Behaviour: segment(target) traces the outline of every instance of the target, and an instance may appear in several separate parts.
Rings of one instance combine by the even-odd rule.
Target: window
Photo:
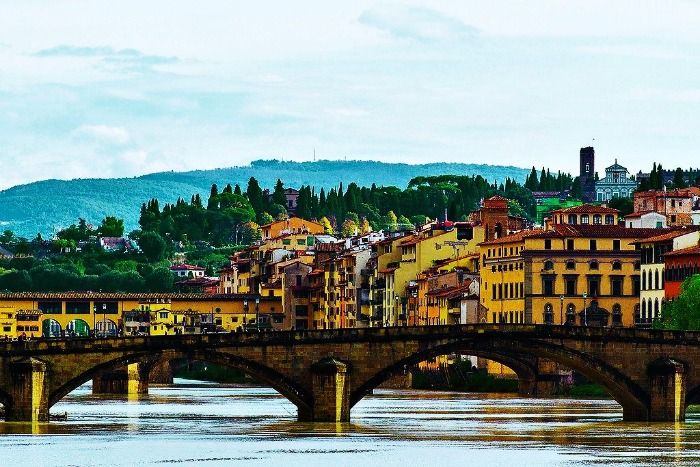
[[[566,324],[569,325],[574,325],[575,323],[575,319],[576,313],[574,304],[569,304],[568,306],[567,304],[566,319]]]
[[[543,280],[543,295],[548,296],[553,296],[554,294],[554,278],[552,277],[544,277]]]
[[[591,297],[595,297],[599,295],[599,278],[597,277],[589,277],[588,280],[588,295]]]
[[[551,239],[545,239],[544,242],[544,249],[546,250],[550,250],[551,248]]]
[[[568,224],[573,224],[573,225],[577,224],[577,216],[574,214],[569,214],[568,219]]]
[[[620,250],[620,241],[619,239],[615,239],[614,241],[613,239],[613,250],[618,251]]]
[[[574,260],[567,260],[566,265],[566,269],[569,270],[575,270],[576,264]]]
[[[593,270],[597,270],[599,269],[599,265],[598,261],[594,261],[596,260],[592,261],[591,261],[590,265],[590,269]]]
[[[590,242],[590,250],[593,251],[597,250],[597,240],[591,239]]]
[[[38,309],[42,311],[43,314],[62,314],[62,304],[59,300],[59,302],[38,302]]]
[[[613,225],[614,223],[614,216],[611,214],[607,214],[605,217],[605,224],[608,225]]]
[[[553,324],[554,319],[553,314],[553,308],[551,304],[547,304],[545,305],[544,314],[544,323],[547,324]]]
[[[622,277],[611,277],[611,295],[617,297],[622,296],[623,288],[623,281]]]
[[[567,239],[566,242],[567,250],[569,251],[573,251],[574,249],[574,240],[572,239]]]
[[[671,223],[676,223],[676,215],[671,215]]]
[[[566,295],[571,296],[575,296],[576,294],[576,278],[572,277],[569,277],[565,278]]]
[[[552,270],[553,268],[553,262],[550,260],[548,260],[544,262],[544,270]]]
[[[616,260],[617,261],[613,261],[612,266],[612,270],[614,270],[618,271],[622,270],[622,264],[621,262]]]
[[[588,214],[585,214],[581,215],[581,224],[589,224],[589,216]]]
[[[66,302],[66,313],[71,314],[90,314],[90,302]],[[102,314],[102,309],[98,307],[97,312]]]
[[[598,224],[598,225],[602,223],[602,217],[600,214],[597,214],[593,215],[593,224]]]

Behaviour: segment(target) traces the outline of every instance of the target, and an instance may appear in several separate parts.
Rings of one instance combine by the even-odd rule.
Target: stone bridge
[[[536,395],[540,384],[547,382],[540,373],[540,361],[547,360],[575,370],[604,387],[622,407],[624,421],[675,421],[684,420],[686,405],[700,398],[700,333],[613,328],[590,328],[568,326],[480,324],[467,325],[329,330],[94,339],[66,339],[0,343],[0,401],[5,406],[6,421],[47,421],[50,408],[78,386],[118,368],[127,368],[130,392],[147,392],[149,373],[155,362],[179,359],[201,360],[241,370],[275,389],[297,406],[299,421],[349,421],[351,408],[386,379],[421,361],[441,355],[453,353],[479,356],[506,364],[518,374],[522,394]]]

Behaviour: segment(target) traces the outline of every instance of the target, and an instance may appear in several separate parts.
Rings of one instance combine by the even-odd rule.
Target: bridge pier
[[[174,381],[173,380],[173,370],[171,362],[169,360],[161,359],[156,362],[151,369],[149,376],[149,383],[154,384],[172,385]]]
[[[313,405],[310,411],[299,409],[299,421],[327,422],[349,422],[350,418],[348,368],[346,364],[330,357],[315,363],[311,368],[312,378]]]
[[[686,374],[686,368],[683,363],[669,358],[662,358],[651,363],[648,368],[650,404],[648,417],[649,421],[677,422],[685,420]]]
[[[92,394],[112,394],[127,395],[148,394],[149,375],[150,371],[150,365],[143,363],[133,363],[121,368],[103,372],[93,378]]]
[[[11,399],[5,408],[5,421],[35,422],[48,421],[49,417],[47,363],[34,358],[23,360],[9,364],[10,374],[10,380],[9,395]]]

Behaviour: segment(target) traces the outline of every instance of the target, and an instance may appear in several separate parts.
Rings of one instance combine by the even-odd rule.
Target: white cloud
[[[362,24],[378,29],[399,38],[416,40],[426,42],[448,40],[471,39],[477,34],[477,29],[464,23],[459,19],[428,8],[393,4],[384,4],[364,11],[357,20]]]
[[[119,145],[123,145],[128,144],[131,140],[129,132],[125,128],[103,125],[83,125],[75,130],[75,134],[81,137],[86,137],[97,141],[103,143]]]

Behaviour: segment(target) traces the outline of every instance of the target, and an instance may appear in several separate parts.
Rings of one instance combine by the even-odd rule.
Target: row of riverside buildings
[[[585,204],[552,211],[541,226],[530,226],[525,219],[509,215],[507,199],[497,196],[485,200],[465,221],[435,220],[408,231],[363,233],[344,239],[325,234],[322,224],[294,217],[262,226],[262,240],[232,256],[215,281],[198,293],[155,294],[59,293],[0,293],[0,337],[48,337],[96,335],[158,335],[255,330],[317,329],[470,323],[541,323],[593,326],[648,326],[660,315],[663,302],[679,295],[681,282],[687,277],[700,271],[699,189],[634,193],[635,213],[622,218],[617,210],[601,205]],[[201,280],[184,265],[176,265],[172,272],[189,280]]]

